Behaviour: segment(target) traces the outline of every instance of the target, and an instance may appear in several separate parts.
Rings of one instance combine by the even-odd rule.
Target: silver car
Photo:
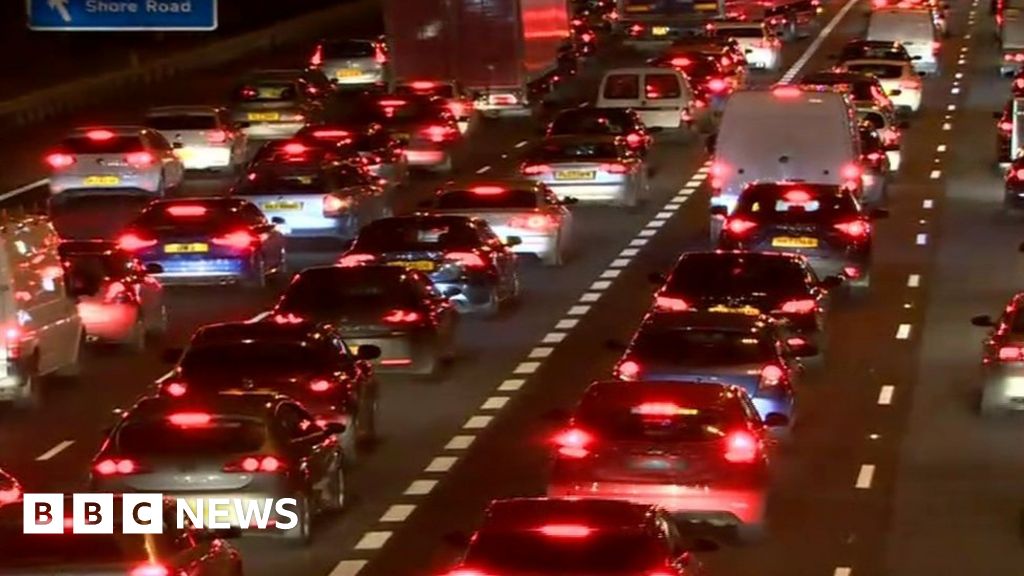
[[[232,119],[252,139],[284,139],[292,136],[307,124],[317,121],[322,111],[324,101],[334,89],[320,70],[266,70],[252,73],[242,78],[232,95]]]
[[[245,163],[247,140],[246,135],[235,128],[228,109],[212,106],[169,106],[150,109],[146,116],[145,125],[160,132],[174,147],[186,170],[225,170],[231,172],[237,171]]]
[[[624,138],[612,136],[563,136],[547,138],[528,152],[521,168],[524,177],[545,184],[563,199],[571,197],[581,202],[602,202],[634,207],[648,195],[648,173],[643,161],[636,151],[630,148]]]
[[[172,145],[158,131],[140,126],[99,126],[75,129],[67,135],[56,148],[46,155],[45,160],[50,168],[49,185],[52,195],[66,190],[89,189],[105,190],[116,189],[134,189],[160,196],[182,184],[185,170]]]
[[[522,243],[512,246],[513,252],[531,254],[538,257],[547,265],[557,266],[563,264],[572,243],[572,214],[566,207],[572,200],[561,200],[546,186],[537,182],[523,179],[485,180],[476,179],[450,183],[438,192],[437,198],[429,204],[431,212],[442,214],[457,214],[483,219],[500,238],[519,237]]]
[[[982,416],[993,416],[1010,411],[1024,411],[1024,315],[1020,312],[1024,303],[1024,292],[1014,294],[998,320],[986,315],[972,317],[972,324],[976,326],[992,328],[983,342],[983,351],[980,372],[981,387],[980,412]]]
[[[345,39],[341,40],[323,40],[318,43],[310,60],[310,65],[321,70],[331,83],[338,87],[376,85],[384,85],[388,80],[388,50],[386,44],[380,39],[373,40],[365,39]]]

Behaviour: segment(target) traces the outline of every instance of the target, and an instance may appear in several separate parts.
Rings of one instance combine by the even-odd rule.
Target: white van
[[[915,71],[927,74],[934,74],[938,72],[938,56],[941,43],[931,13],[927,10],[884,9],[872,12],[866,38],[870,41],[887,41],[900,42],[906,49],[912,60]]]
[[[860,190],[862,185],[856,111],[851,102],[841,93],[830,91],[804,91],[793,85],[781,85],[769,90],[750,90],[737,92],[731,96],[724,109],[718,133],[709,142],[713,160],[710,171],[712,191],[711,204],[712,208],[711,237],[717,239],[723,216],[732,212],[741,191],[746,185],[755,182],[801,181],[809,183],[852,186]]]
[[[62,265],[58,252],[59,238],[47,218],[32,216],[0,220],[0,402],[11,402],[22,407],[33,407],[40,399],[40,378],[48,375],[73,376],[78,374],[81,347],[85,336],[75,302],[67,296]]]
[[[620,68],[607,71],[601,81],[597,103],[597,108],[634,109],[647,127],[657,127],[666,129],[687,128],[698,120],[695,116],[693,92],[686,77],[678,71],[670,68],[645,67],[641,68]]]

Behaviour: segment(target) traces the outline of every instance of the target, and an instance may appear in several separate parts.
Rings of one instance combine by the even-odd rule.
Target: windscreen
[[[217,117],[213,115],[189,114],[184,114],[180,115],[160,115],[147,117],[146,125],[151,128],[162,131],[183,130],[210,130],[218,128]]]
[[[76,565],[135,563],[149,560],[149,555],[143,535],[121,535],[119,527],[115,527],[115,534],[24,534],[20,507],[10,507],[11,511],[17,510],[17,517],[12,513],[6,513],[0,523],[0,569],[36,569],[44,573],[54,573],[53,566]]]
[[[721,410],[713,408],[694,408],[668,398],[659,397],[657,401],[647,399],[635,393],[613,393],[585,397],[575,414],[575,422],[584,429],[591,430],[601,439],[616,442],[708,442],[722,439],[734,420]]]
[[[384,273],[363,269],[339,271],[335,274],[303,273],[288,287],[279,304],[279,311],[316,316],[334,316],[413,307],[417,305],[416,295],[410,284],[401,280],[399,274],[389,272]]]
[[[902,75],[903,67],[898,65],[880,64],[848,64],[846,68],[852,72],[864,73],[872,75],[880,79],[899,79]]]
[[[554,574],[639,574],[665,561],[666,549],[652,536],[617,531],[605,533],[596,531],[584,538],[551,538],[540,533],[525,530],[512,532],[479,532],[466,557],[467,564],[498,573],[505,571],[519,573]]]
[[[283,376],[301,374],[330,372],[335,365],[337,358],[332,356],[329,351],[319,347],[311,347],[300,341],[277,340],[261,341],[244,340],[239,342],[196,345],[188,348],[180,364],[180,368],[185,378],[220,373],[228,373],[235,377]]]
[[[846,48],[841,55],[840,60],[867,59],[894,60],[910,60],[909,55],[903,47],[896,48],[892,46],[857,45]]]
[[[104,137],[75,136],[64,139],[61,144],[61,148],[72,154],[121,154],[144,150],[144,145],[140,137],[136,135],[119,136],[115,135],[108,138]]]
[[[469,190],[458,190],[446,192],[438,198],[437,207],[444,210],[476,210],[499,209],[529,209],[536,208],[538,204],[538,195],[534,191],[524,190],[506,189],[500,192],[489,191],[485,193]]]
[[[173,423],[165,417],[127,422],[119,428],[116,438],[116,445],[119,451],[128,455],[167,456],[180,456],[193,457],[199,455],[234,454],[256,451],[264,445],[267,433],[265,424],[261,420],[215,415],[208,424],[181,426]]]
[[[593,135],[624,135],[630,130],[631,124],[625,115],[604,113],[588,110],[573,110],[559,114],[550,127],[550,135],[572,135],[576,134]]]
[[[762,294],[771,291],[796,293],[807,291],[805,271],[799,263],[789,258],[764,256],[722,255],[701,255],[687,256],[680,262],[668,283],[668,291],[699,296],[718,296],[736,294]]]
[[[547,162],[583,162],[599,160],[617,159],[620,154],[615,144],[610,142],[587,142],[577,143],[569,142],[565,143],[549,142],[540,146],[531,154],[531,158],[536,161]]]
[[[236,90],[235,95],[235,100],[243,102],[287,102],[295,100],[299,92],[297,85],[293,82],[261,82],[257,83],[248,84]]]
[[[748,364],[761,363],[773,357],[773,349],[770,340],[753,336],[748,332],[695,329],[643,329],[639,334],[631,347],[632,352],[643,361],[694,366],[705,366]]]
[[[369,42],[363,42],[348,40],[327,41],[322,45],[323,51],[323,57],[328,59],[339,58],[367,58],[374,57],[376,52],[375,47]]]
[[[374,222],[364,228],[357,237],[354,250],[371,252],[430,251],[441,251],[457,249],[470,249],[479,246],[481,242],[475,229],[467,222],[445,221],[437,219],[387,219]]]

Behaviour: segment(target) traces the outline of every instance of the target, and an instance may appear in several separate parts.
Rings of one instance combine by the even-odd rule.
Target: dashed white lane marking
[[[414,480],[404,492],[405,495],[414,496],[420,496],[429,494],[438,483],[436,480]]]
[[[635,248],[625,248],[620,252],[619,256],[626,258],[631,258],[639,254],[639,249]]]
[[[877,402],[880,405],[890,405],[895,391],[895,387],[891,385],[883,385],[880,390]]]
[[[566,334],[561,332],[552,332],[545,335],[541,342],[547,344],[557,344],[561,342],[566,338]]]
[[[466,429],[482,429],[487,427],[494,418],[491,416],[476,415],[469,418],[463,427]]]
[[[387,523],[397,523],[404,522],[412,513],[415,509],[415,505],[407,504],[397,504],[389,507],[387,511],[380,517],[380,522]]]
[[[556,324],[555,328],[561,330],[566,330],[574,328],[578,324],[578,320],[574,319],[563,319]]]
[[[919,274],[909,274],[907,282],[907,287],[916,288],[920,286],[920,282],[921,278]]]
[[[934,205],[934,201],[931,199],[924,199],[922,203],[922,207],[925,209],[932,209]]]
[[[617,278],[620,274],[620,270],[605,270],[600,276],[600,278],[605,279],[612,279]]]
[[[946,122],[942,124],[941,128],[943,131],[947,131],[951,130],[952,126],[950,122]]]
[[[543,359],[549,357],[553,353],[554,349],[551,347],[536,347],[531,350],[527,358],[534,359]]]
[[[566,314],[570,316],[575,316],[584,315],[590,310],[590,306],[584,305],[573,305]]]
[[[833,576],[852,576],[852,569],[848,567],[837,567],[834,571]]]
[[[622,268],[628,265],[631,259],[628,258],[620,258],[613,260],[609,267],[614,268]]]
[[[941,144],[937,146],[936,151],[936,152],[941,153],[943,153],[947,151],[947,147],[945,144]]]
[[[611,285],[611,281],[607,280],[597,280],[590,285],[589,291],[600,291],[608,289]]]
[[[916,245],[922,246],[927,244],[927,233],[917,233],[915,240]]]
[[[53,458],[75,443],[71,440],[65,440],[60,442],[36,458],[36,461],[47,461]]]
[[[456,435],[446,444],[445,449],[448,450],[465,450],[470,447],[475,439],[475,436],[469,435]]]
[[[649,223],[646,227],[646,229],[651,230],[655,230],[659,229],[665,225],[667,221],[663,219],[659,220],[660,219],[655,219]]]
[[[499,386],[498,391],[517,391],[521,389],[525,384],[525,379],[507,379]]]
[[[365,567],[368,562],[367,560],[341,560],[335,567],[328,576],[356,576]]]
[[[820,46],[838,25],[848,12],[858,3],[857,0],[848,0],[843,7],[821,31],[817,37],[800,57],[782,77],[780,83],[788,83],[792,81],[817,51]]]
[[[895,338],[899,340],[905,340],[909,339],[911,332],[911,325],[905,323],[899,325],[896,333]]]
[[[658,230],[649,228],[645,228],[639,232],[639,236],[642,237],[647,238],[655,236],[658,232]]]
[[[356,545],[355,550],[376,550],[382,548],[387,541],[392,536],[392,531],[369,531],[371,532],[366,532]]]
[[[582,302],[592,303],[598,301],[602,294],[599,292],[587,292],[581,296],[579,301]]]
[[[962,72],[957,72],[956,74],[955,72],[954,78],[958,80],[962,79],[964,75],[963,74]]]
[[[952,87],[950,91],[951,94],[955,95],[959,94],[961,90],[960,87]]]
[[[648,243],[649,239],[645,237],[637,237],[630,241],[629,246],[632,247],[640,247],[644,246]]]
[[[491,166],[487,165],[482,167],[475,172],[478,174],[483,174],[491,170]]]
[[[445,456],[439,456],[434,458],[427,466],[424,471],[430,473],[439,473],[448,472],[453,467],[457,460],[457,457]]]
[[[526,140],[522,140],[515,145],[515,148],[521,148],[527,145],[528,143],[528,141]]]
[[[506,396],[491,396],[481,406],[481,410],[501,410],[509,402],[510,398]]]
[[[868,489],[871,487],[875,470],[875,466],[870,464],[865,464],[860,467],[855,484],[855,488],[860,489]]]
[[[536,372],[540,365],[540,362],[520,362],[512,373],[517,374],[532,374]]]
[[[941,171],[936,169],[931,171],[929,176],[931,180],[939,179],[941,176]]]
[[[670,210],[665,210],[660,212],[655,215],[655,220],[663,220],[671,218],[675,214],[674,210],[668,209]]]
[[[947,110],[950,111],[955,111],[956,109],[956,104],[950,104],[948,105],[947,106]]]

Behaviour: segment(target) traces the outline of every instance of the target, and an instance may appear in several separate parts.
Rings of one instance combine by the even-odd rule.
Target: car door
[[[643,90],[641,104],[638,110],[642,120],[647,125],[669,127],[679,127],[684,116],[690,116],[685,120],[692,120],[689,109],[692,99],[689,86],[682,74],[677,71],[668,69],[653,71],[648,71],[643,74]]]
[[[274,224],[270,223],[260,209],[254,204],[246,202],[242,207],[240,213],[244,223],[250,230],[260,238],[261,252],[264,263],[270,268],[276,268],[282,265],[284,257],[284,239]]]
[[[334,455],[331,451],[335,445],[333,436],[326,433],[309,413],[297,404],[286,401],[277,408],[277,416],[287,440],[287,450],[291,460],[304,475],[308,482],[308,488],[320,494],[329,489],[329,480],[334,467]]]
[[[179,184],[184,178],[184,170],[183,165],[177,156],[173,147],[167,139],[161,134],[155,131],[147,131],[143,133],[143,139],[147,146],[158,159],[163,168],[163,172],[165,179],[165,185],[173,187]]]
[[[491,250],[501,283],[502,289],[509,291],[513,289],[516,277],[516,258],[514,254],[494,232],[486,222],[476,220],[475,227],[483,245]]]
[[[641,89],[641,75],[631,71],[609,71],[603,79],[601,86],[598,107],[603,108],[631,108],[636,109],[642,106]]]

